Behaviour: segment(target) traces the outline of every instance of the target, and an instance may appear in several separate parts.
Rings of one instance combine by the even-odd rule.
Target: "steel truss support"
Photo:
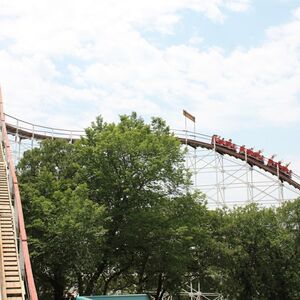
[[[191,281],[189,288],[188,286],[188,290],[182,290],[184,291],[180,294],[183,295],[187,295],[190,299],[191,300],[224,300],[222,294],[218,293],[212,293],[202,292],[200,286],[200,282],[198,282],[197,287],[197,289],[195,289],[192,282]]]
[[[197,300],[225,300],[225,298],[219,293],[211,293],[201,291],[200,286],[200,282],[198,282],[196,290],[193,285],[192,281],[189,285],[188,284],[184,290],[184,287],[180,293],[180,299],[184,299]],[[173,300],[173,299],[172,295],[168,293],[164,293],[162,300]]]
[[[195,149],[188,146],[189,151],[186,156],[187,167],[192,171],[194,180],[194,188],[205,193],[208,201],[208,206],[211,208],[227,206],[230,207],[237,205],[244,205],[248,203],[256,203],[264,205],[279,205],[282,201],[294,199],[300,196],[300,191],[286,183],[282,183],[279,178],[254,166],[250,165],[246,162],[227,155],[220,154],[213,149],[209,150],[199,148]]]

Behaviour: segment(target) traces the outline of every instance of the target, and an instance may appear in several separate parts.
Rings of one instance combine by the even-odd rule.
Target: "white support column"
[[[225,175],[224,163],[223,156],[221,155],[219,155],[220,170],[221,174],[222,182],[221,180],[220,190],[220,194],[221,198],[222,206],[226,206],[225,191],[225,180],[224,173]]]
[[[33,149],[34,145],[34,139],[35,131],[35,127],[36,126],[32,125],[32,130],[31,145],[31,149]]]
[[[215,156],[215,172],[216,178],[215,176],[216,182],[217,197],[216,201],[217,199],[217,206],[220,206],[220,201],[219,184],[219,179],[218,162],[218,154],[215,150],[214,154]]]
[[[22,140],[19,135],[18,148],[18,152],[17,159],[18,163],[21,158],[21,144]]]
[[[249,203],[252,203],[254,201],[253,182],[253,167],[251,166],[246,162],[245,166],[246,170],[246,176],[247,194],[247,199]]]
[[[282,182],[280,181],[282,180],[278,180],[278,197],[279,203],[282,203],[284,199],[283,190],[283,186],[284,186]]]

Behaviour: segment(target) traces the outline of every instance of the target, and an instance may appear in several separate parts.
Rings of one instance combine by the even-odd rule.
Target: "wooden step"
[[[15,244],[15,240],[10,239],[8,240],[2,240],[3,247],[4,246],[12,244]]]
[[[14,236],[14,233],[12,227],[10,228],[12,229],[11,232],[7,231],[2,231],[0,228],[1,235],[4,236]],[[1,224],[0,227],[1,229]]]
[[[7,253],[3,253],[3,257],[7,258],[8,257],[16,257],[17,256],[16,253],[8,252]]]
[[[6,282],[20,282],[20,277],[18,276],[7,276],[9,277],[5,276]]]
[[[16,287],[17,288],[7,288],[6,293],[7,291],[7,297],[11,297],[9,296],[12,295],[17,296],[22,295],[22,290],[20,286],[20,288]]]
[[[19,282],[8,282],[6,285],[7,288],[21,288],[21,283]]]
[[[13,238],[14,240],[15,237],[13,232],[8,233],[10,232],[5,232],[0,235],[4,238]]]
[[[8,204],[1,204],[0,202],[0,211],[3,210],[11,210],[11,206]]]
[[[12,226],[12,221],[0,221],[0,229],[1,227],[2,226]]]
[[[6,272],[5,276],[8,277],[19,277],[19,272],[15,271],[8,271],[10,272]]]
[[[20,274],[19,263],[19,257],[17,243],[15,233],[14,218],[13,220],[14,209],[11,204],[11,200],[9,190],[9,183],[7,179],[7,168],[3,161],[2,152],[0,142],[0,273],[1,271],[0,278],[2,277],[1,284],[3,288],[2,292],[6,300],[24,300],[23,289],[23,285]]]
[[[9,271],[14,272],[18,272],[19,270],[19,268],[15,266],[6,266],[5,268],[5,272],[11,272]]]
[[[12,264],[15,262],[16,264],[17,262],[17,257],[5,257],[4,260],[4,264],[6,264],[6,263],[11,265]],[[5,269],[4,270],[5,272]]]
[[[1,226],[1,232],[6,232],[13,231],[13,226],[10,224],[4,224],[2,225]]]
[[[5,261],[3,262],[4,266],[3,269],[6,270],[6,268],[12,267],[17,268],[18,268],[18,265],[16,261],[9,261],[5,262]]]

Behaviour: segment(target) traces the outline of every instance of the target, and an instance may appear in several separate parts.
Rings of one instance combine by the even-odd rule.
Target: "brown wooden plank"
[[[12,289],[7,289],[6,292],[7,292],[7,296],[15,294],[15,295],[22,294],[22,289],[20,288],[10,288]]]
[[[10,272],[11,271],[12,272],[20,270],[18,268],[18,266],[8,266],[6,267],[5,268],[5,272]]]
[[[22,296],[9,296],[9,298],[7,299],[12,300],[23,300]]]
[[[5,277],[6,282],[20,282],[20,277],[18,276],[8,276],[10,277]]]
[[[3,253],[6,253],[4,254],[8,253],[12,253],[16,252],[16,247],[10,247],[12,248],[7,248],[3,249]]]
[[[2,242],[5,242],[3,243],[10,241],[15,242],[14,236],[2,236]]]
[[[15,260],[13,261],[6,261],[2,262],[4,263],[4,269],[7,267],[18,266],[17,261]]]
[[[15,253],[7,252],[9,253],[3,253],[3,257],[6,257],[17,256],[17,253],[13,254]]]
[[[11,271],[5,272],[5,277],[11,277],[18,276],[19,278],[19,274],[20,275],[18,271],[14,271],[10,270]]]
[[[2,245],[5,244],[3,245],[11,244],[11,245],[15,244],[15,239],[14,238],[6,237],[6,239],[2,238]]]
[[[17,256],[6,256],[8,257],[3,257],[4,264],[5,263],[18,262],[18,260]]]
[[[21,288],[21,283],[19,282],[7,282],[6,287],[9,288]]]

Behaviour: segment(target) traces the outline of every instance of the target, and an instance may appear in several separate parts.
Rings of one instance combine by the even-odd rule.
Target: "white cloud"
[[[251,5],[251,1],[249,0],[229,0],[225,2],[227,7],[233,11],[239,12],[244,11],[248,9],[249,9],[250,5]]]
[[[280,126],[299,122],[300,114],[299,94],[300,66],[300,22],[299,9],[294,12],[292,21],[269,29],[267,39],[259,47],[248,49],[237,49],[227,54],[220,48],[201,49],[201,37],[195,36],[184,45],[176,45],[163,49],[158,48],[143,36],[140,29],[145,28],[165,34],[176,34],[175,25],[182,21],[180,12],[185,9],[193,10],[204,15],[215,22],[224,22],[227,10],[240,12],[248,9],[251,3],[246,0],[181,0],[147,1],[122,0],[116,1],[39,1],[29,0],[25,1],[2,1],[0,17],[0,39],[5,47],[0,53],[0,79],[5,95],[7,111],[32,121],[36,120],[56,125],[79,128],[91,121],[90,117],[101,113],[109,120],[115,120],[118,114],[135,110],[144,116],[159,115],[165,117],[172,126],[178,127],[181,109],[186,108],[196,114],[201,128],[215,130],[221,127],[225,129],[247,126],[261,126],[267,123]],[[82,118],[72,112],[65,120],[62,116],[68,114],[67,107],[78,106],[82,111]],[[58,111],[54,117],[45,118],[47,111]]]

